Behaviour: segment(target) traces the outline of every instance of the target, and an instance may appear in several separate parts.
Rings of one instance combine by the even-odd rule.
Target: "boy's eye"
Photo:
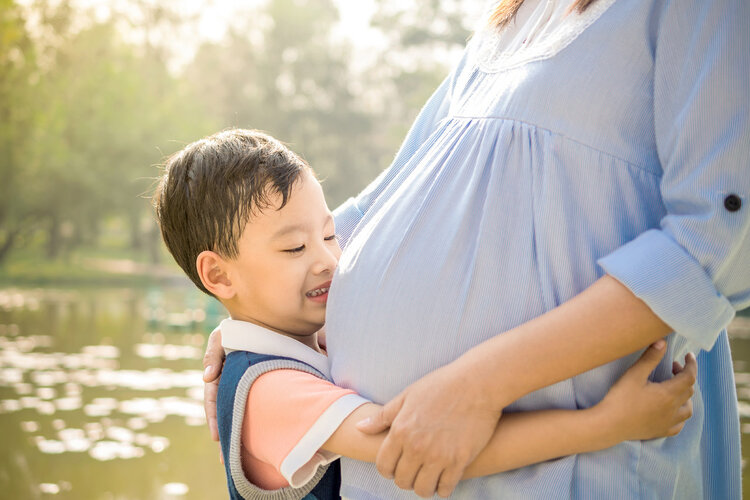
[[[334,234],[329,236],[328,236],[323,239],[326,241],[332,241],[338,239],[338,235]]]
[[[301,246],[295,248],[283,250],[284,252],[289,253],[298,253],[304,250],[305,249],[305,245],[301,245]]]

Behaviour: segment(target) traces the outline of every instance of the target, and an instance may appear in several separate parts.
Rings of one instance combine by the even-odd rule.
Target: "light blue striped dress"
[[[495,36],[489,30],[475,34],[458,66],[425,105],[392,165],[362,193],[337,210],[338,229],[346,243],[328,303],[327,333],[332,376],[337,383],[377,402],[387,402],[409,384],[486,339],[548,311],[577,294],[607,272],[625,284],[677,332],[669,337],[669,359],[698,349],[699,383],[694,400],[694,414],[678,437],[642,442],[628,442],[601,452],[572,456],[498,475],[461,482],[454,499],[648,499],[740,499],[739,421],[726,326],[738,309],[750,306],[750,3],[746,0],[598,0],[582,20],[572,22],[554,44],[521,55],[497,53]],[[544,408],[585,408],[597,403],[635,358],[636,354],[528,395],[508,408],[514,411]],[[356,499],[413,497],[379,476],[372,465],[344,459],[342,495]],[[670,376],[671,360],[665,359],[655,374],[659,381]],[[535,370],[535,359],[528,359],[528,370]]]

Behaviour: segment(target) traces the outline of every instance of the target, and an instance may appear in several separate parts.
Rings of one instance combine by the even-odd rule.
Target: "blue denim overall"
[[[310,365],[295,359],[271,355],[257,354],[245,351],[234,351],[228,354],[221,377],[217,400],[217,411],[219,435],[226,473],[229,495],[232,500],[250,499],[279,500],[340,500],[339,490],[341,481],[339,460],[318,468],[314,477],[307,483],[299,488],[287,487],[276,490],[265,490],[254,485],[244,475],[241,462],[241,430],[248,394],[252,384],[261,374],[278,369],[293,369],[303,371],[324,379],[327,378]]]

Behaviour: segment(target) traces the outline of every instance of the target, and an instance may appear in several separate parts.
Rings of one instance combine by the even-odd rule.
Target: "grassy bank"
[[[170,258],[164,257],[161,264],[152,264],[140,253],[118,249],[79,249],[61,257],[50,259],[40,250],[31,249],[12,253],[0,269],[0,286],[88,286],[131,286],[161,284],[189,286],[189,282]]]

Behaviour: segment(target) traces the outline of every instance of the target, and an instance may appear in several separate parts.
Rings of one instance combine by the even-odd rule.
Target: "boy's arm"
[[[696,374],[696,365],[693,356],[688,356],[684,369],[675,368],[676,377],[661,383],[648,382],[648,377],[664,354],[664,342],[660,341],[647,349],[643,355],[620,379],[601,402],[592,408],[581,410],[546,410],[508,414],[500,420],[487,446],[465,470],[463,479],[496,473],[568,455],[604,449],[626,440],[649,439],[677,434],[691,414],[690,398]],[[363,434],[355,426],[358,421],[376,414],[381,406],[368,404],[360,407],[347,417],[332,436],[322,445],[325,450],[359,460],[374,462],[386,432],[376,435]],[[419,484],[400,484],[397,472],[396,483],[401,488],[412,489],[421,496],[431,496],[433,491],[421,489]]]

